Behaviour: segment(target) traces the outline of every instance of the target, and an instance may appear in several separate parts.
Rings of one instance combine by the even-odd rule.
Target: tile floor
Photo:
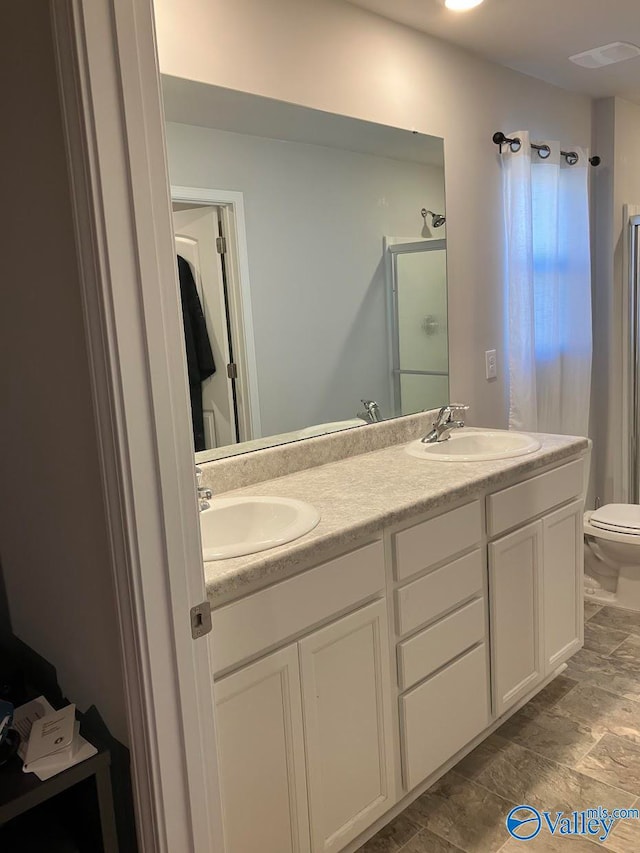
[[[504,820],[511,807],[524,803],[547,810],[573,811],[594,807],[640,807],[640,613],[585,604],[585,646],[570,662],[567,669],[477,748],[360,849],[359,853],[519,853],[553,853],[560,848],[571,853],[595,853],[603,845],[577,837],[558,838],[545,831],[529,843],[509,838]],[[603,848],[614,853],[640,853],[640,821],[621,821],[614,827]]]

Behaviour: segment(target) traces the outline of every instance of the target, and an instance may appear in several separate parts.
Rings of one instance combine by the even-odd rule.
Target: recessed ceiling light
[[[465,11],[481,4],[484,0],[439,0],[444,6],[453,11]]]

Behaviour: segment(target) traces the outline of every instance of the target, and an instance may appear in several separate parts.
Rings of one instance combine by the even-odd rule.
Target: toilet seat
[[[592,512],[588,521],[592,527],[613,533],[623,534],[629,536],[640,536],[640,505],[634,504],[608,504]]]

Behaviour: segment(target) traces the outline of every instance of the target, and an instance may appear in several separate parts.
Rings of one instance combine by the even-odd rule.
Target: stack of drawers
[[[393,537],[394,566],[398,642],[397,654],[403,773],[406,790],[414,788],[490,724],[486,577],[484,550],[480,548],[483,530],[480,502],[473,502],[397,533]]]

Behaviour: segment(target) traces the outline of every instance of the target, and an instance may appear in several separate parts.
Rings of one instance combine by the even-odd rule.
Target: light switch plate
[[[486,370],[485,374],[487,380],[494,379],[497,377],[497,360],[496,349],[485,351],[485,362]]]

